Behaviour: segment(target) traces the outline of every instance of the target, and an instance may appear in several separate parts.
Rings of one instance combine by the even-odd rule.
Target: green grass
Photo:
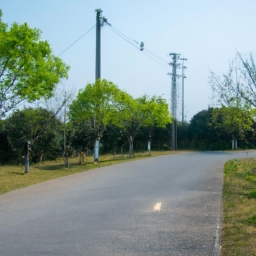
[[[240,160],[233,160],[229,161],[225,164],[224,175],[223,200],[223,215],[222,236],[221,247],[222,245],[221,254],[223,256],[229,256],[234,255],[245,256],[256,255],[256,170],[256,159],[244,159]]]
[[[62,158],[56,161],[47,161],[34,165],[30,166],[28,174],[24,174],[25,169],[24,165],[0,165],[0,194],[2,194],[13,190],[18,189],[49,180],[72,174],[89,170],[122,162],[127,161],[131,161],[135,159],[148,157],[160,155],[178,153],[171,151],[157,151],[159,152],[152,151],[150,156],[148,156],[148,152],[137,153],[130,159],[126,154],[125,158],[121,159],[120,156],[115,159],[114,160],[112,155],[108,155],[100,156],[100,161],[97,163],[93,163],[93,157],[86,157],[85,161],[86,162],[79,166],[79,157],[75,158],[69,158],[69,168],[65,168]]]

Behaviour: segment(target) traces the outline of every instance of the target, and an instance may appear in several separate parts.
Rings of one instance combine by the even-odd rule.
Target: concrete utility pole
[[[102,19],[101,15],[102,11],[101,9],[96,9],[96,43],[96,59],[95,76],[95,80],[100,79],[101,77],[101,33]]]
[[[102,10],[100,9],[96,9],[96,33],[96,56],[95,75],[95,81],[98,81],[96,80],[101,79],[101,27],[104,26],[105,23],[111,26],[111,24],[109,24],[106,18],[101,16]],[[95,130],[95,135],[94,154],[94,162],[98,162],[99,154],[99,148],[100,144],[99,142],[100,138],[98,133],[99,132]],[[94,120],[94,125],[96,121],[97,120]]]
[[[95,74],[95,78],[96,80],[101,78],[101,27],[103,27],[105,23],[106,24],[110,26],[111,26],[110,22],[109,24],[106,18],[101,16],[102,11],[101,9],[97,9],[95,10],[97,14],[96,15],[96,63]]]
[[[186,68],[186,66],[184,66],[184,61],[188,61],[187,60],[186,58],[180,58],[181,61],[182,59],[182,124],[184,124],[184,79],[187,77],[184,75],[184,71]]]
[[[177,67],[180,65],[176,63],[179,58],[181,54],[173,53],[168,54],[173,57],[172,58],[173,62],[169,63],[172,67],[172,76],[171,95],[171,113],[173,117],[172,128],[172,137],[171,142],[172,148],[173,150],[177,150],[177,86],[176,82],[177,72]]]

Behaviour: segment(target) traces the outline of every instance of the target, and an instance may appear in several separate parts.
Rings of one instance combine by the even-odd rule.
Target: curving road
[[[246,153],[208,152],[204,153],[191,153],[175,155],[167,155],[114,165],[68,176],[4,194],[0,196],[0,256],[43,256],[47,255],[80,256],[94,256],[137,255],[142,256],[161,255],[188,256],[199,255],[218,255],[218,238],[218,228],[223,176],[223,165],[228,159],[246,157]],[[249,157],[256,156],[254,151],[249,153]]]

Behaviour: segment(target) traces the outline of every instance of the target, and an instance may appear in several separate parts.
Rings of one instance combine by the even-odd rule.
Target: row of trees
[[[232,140],[237,140],[239,148],[245,149],[246,148],[255,148],[256,144],[255,137],[255,132],[256,123],[249,114],[235,108],[230,108],[222,107],[220,108],[210,108],[206,110],[203,110],[193,116],[189,124],[181,125],[178,128],[178,143],[179,149],[185,148],[185,149],[208,150],[224,150],[231,149]],[[244,123],[240,125],[243,121]]]
[[[218,75],[211,71],[209,82],[216,96],[222,112],[220,114],[220,110],[216,111],[213,117],[213,121],[218,124],[218,126],[226,131],[230,137],[238,138],[248,144],[253,138],[248,139],[248,137],[254,136],[255,132],[256,108],[256,68],[252,54],[250,54],[249,59],[244,58],[240,53],[237,53],[234,59],[230,62],[228,71],[226,74]]]
[[[130,157],[133,153],[133,148],[136,136],[143,134],[143,148],[145,151],[147,145],[151,145],[151,139],[153,135],[153,130],[159,128],[165,129],[167,125],[171,123],[171,117],[168,109],[168,105],[164,99],[156,96],[150,97],[146,95],[136,99],[127,93],[121,90],[114,84],[106,80],[98,80],[93,84],[88,84],[84,90],[80,90],[75,100],[69,105],[68,118],[62,118],[62,121],[57,118],[56,113],[50,111],[42,108],[30,108],[16,111],[8,118],[1,121],[2,131],[0,134],[1,138],[5,143],[1,144],[0,151],[2,161],[7,161],[21,156],[24,144],[27,140],[31,141],[32,148],[31,153],[32,160],[36,162],[46,158],[56,158],[60,153],[69,154],[71,148],[77,152],[85,151],[89,150],[95,152],[94,143],[99,140],[103,152],[113,152],[122,145],[127,142],[129,145],[129,151]],[[69,120],[64,123],[63,120]]]
[[[36,162],[48,159],[55,159],[63,154],[65,135],[66,139],[66,146],[68,154],[78,154],[82,152],[93,154],[95,140],[98,139],[98,131],[100,131],[100,153],[122,154],[122,150],[131,153],[131,147],[136,151],[144,151],[148,150],[148,141],[152,140],[152,150],[169,150],[171,137],[171,123],[166,124],[150,123],[155,117],[143,116],[143,112],[135,111],[134,115],[131,119],[119,119],[117,115],[104,124],[101,129],[99,128],[102,121],[99,115],[97,121],[92,110],[98,106],[92,105],[91,115],[91,119],[81,118],[81,121],[73,121],[69,120],[66,124],[58,119],[54,112],[41,108],[30,108],[15,111],[10,117],[4,120],[0,121],[0,162],[6,162],[10,161],[21,162],[24,154],[24,144],[27,140],[31,140],[32,148],[30,156],[32,161]],[[224,150],[231,149],[231,143],[232,139],[237,139],[239,148],[255,148],[256,143],[255,136],[256,122],[241,111],[238,115],[238,110],[229,108],[209,108],[198,113],[191,119],[190,123],[178,123],[178,149],[209,150]],[[134,100],[139,103],[141,99],[148,99],[148,103],[138,104],[140,108],[145,108],[150,106],[155,101],[156,97],[151,98],[145,96]],[[239,126],[240,120],[236,119],[239,115],[247,123],[243,127]],[[73,104],[78,104],[78,98],[72,103]],[[102,114],[101,117],[108,118]],[[86,111],[86,115],[91,111]],[[70,111],[68,115],[72,115]],[[157,117],[161,116],[156,114]]]
[[[211,71],[209,78],[209,83],[212,88],[216,102],[217,107],[202,111],[195,115],[192,119],[185,133],[183,128],[183,138],[187,138],[186,140],[190,148],[203,149],[211,150],[212,149],[231,149],[231,140],[238,140],[238,145],[242,148],[255,148],[256,144],[255,140],[256,102],[256,69],[253,57],[251,54],[247,60],[239,53],[237,53],[234,59],[230,62],[228,72],[221,75],[219,75]],[[182,137],[179,145],[184,146],[182,142]]]
[[[171,122],[171,117],[168,109],[168,105],[163,98],[154,96],[152,97],[145,95],[139,98],[135,99],[126,92],[121,90],[114,84],[105,80],[98,80],[93,84],[88,84],[85,89],[80,91],[77,97],[70,106],[70,110],[69,115],[71,122],[79,123],[84,122],[88,124],[88,128],[93,131],[95,140],[95,142],[101,138],[108,127],[114,127],[124,134],[129,143],[129,152],[131,157],[133,150],[133,146],[134,140],[140,128],[147,127],[149,139],[152,135],[152,131],[153,127],[164,127]]]
[[[66,147],[69,152],[72,147],[76,152],[83,151],[93,152],[95,141],[100,140],[101,152],[106,153],[119,151],[125,144],[129,145],[129,152],[132,156],[134,144],[136,150],[146,150],[151,139],[153,139],[152,148],[157,149],[169,149],[171,135],[170,130],[171,119],[166,101],[160,97],[150,97],[145,95],[136,99],[127,93],[121,90],[114,84],[106,80],[98,80],[93,84],[89,84],[79,92],[76,98],[69,106],[68,119],[62,116],[57,117],[57,113],[41,108],[31,108],[15,111],[10,117],[0,121],[0,137],[1,141],[0,148],[0,161],[17,160],[22,156],[25,141],[31,140],[32,144],[31,156],[34,163],[43,159],[53,159],[60,155]],[[221,107],[201,111],[195,115],[189,123],[178,124],[178,149],[215,150],[231,149],[231,139],[237,139],[241,148],[255,148],[255,109],[240,97],[229,101],[230,105],[222,103]],[[225,99],[230,95],[226,94]]]
[[[153,127],[162,127],[171,122],[168,106],[164,99],[156,96],[152,97],[145,96],[135,99],[112,83],[105,80],[99,80],[94,84],[88,84],[85,89],[80,91],[76,99],[71,103],[69,112],[67,114],[67,97],[59,104],[65,107],[64,117],[61,121],[57,118],[59,113],[40,108],[19,110],[21,102],[34,102],[42,98],[50,99],[56,86],[63,78],[67,78],[69,67],[53,54],[48,42],[40,40],[41,31],[37,29],[31,29],[26,23],[22,24],[14,23],[10,26],[2,21],[2,12],[0,9],[0,123],[1,149],[0,161],[12,159],[20,155],[26,141],[30,140],[33,148],[31,154],[34,161],[41,160],[42,156],[55,158],[57,148],[62,147],[65,155],[70,147],[81,149],[100,139],[104,141],[104,133],[115,134],[110,136],[119,137],[121,133],[128,140],[130,155],[132,154],[134,141],[140,129],[147,127],[150,138]],[[83,138],[77,139],[80,133],[84,133],[85,137],[89,137],[90,141],[80,145]],[[77,140],[76,144],[71,144],[72,140]],[[7,118],[10,112],[11,116]]]

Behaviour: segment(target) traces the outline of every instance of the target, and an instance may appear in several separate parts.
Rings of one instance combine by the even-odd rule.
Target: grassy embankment
[[[221,250],[221,256],[242,255],[247,256],[256,255],[256,159],[250,159],[245,159],[228,161],[225,165],[224,175],[225,173],[223,195],[223,214]]]
[[[100,156],[100,162],[95,164],[92,157],[85,157],[85,163],[79,166],[79,157],[69,159],[69,168],[65,168],[62,158],[56,161],[47,161],[34,165],[30,166],[29,170],[29,174],[24,174],[25,169],[23,165],[0,165],[0,194],[2,194],[10,191],[28,186],[34,184],[53,179],[72,174],[89,170],[113,164],[145,157],[149,157],[147,152],[142,153],[136,153],[133,158],[129,159],[127,155],[121,159],[120,156],[115,159],[114,160],[112,155],[108,155]],[[178,152],[168,151],[152,151],[150,156],[155,156],[167,154],[173,154]]]

